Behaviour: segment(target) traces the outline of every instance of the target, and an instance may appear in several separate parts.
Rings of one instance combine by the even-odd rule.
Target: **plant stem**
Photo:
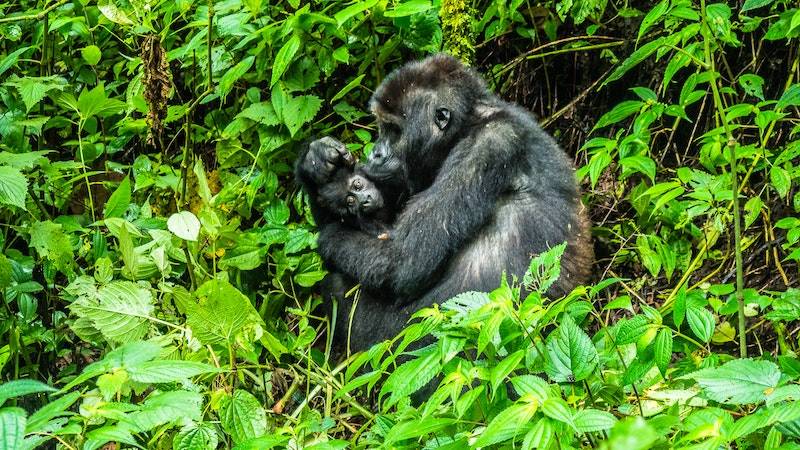
[[[51,11],[67,2],[67,0],[60,0],[46,8],[38,13],[32,14],[0,18],[0,23],[13,22],[17,21],[30,20],[41,20]]]
[[[741,245],[741,234],[740,213],[738,197],[739,190],[738,183],[738,173],[736,151],[736,141],[733,135],[726,117],[722,100],[717,84],[718,76],[714,66],[714,60],[710,43],[714,35],[707,22],[705,0],[701,0],[701,10],[702,24],[708,32],[704,40],[704,50],[707,67],[710,75],[710,83],[714,101],[719,118],[725,130],[727,138],[727,148],[730,156],[732,200],[734,229],[734,244],[736,279],[736,296],[738,307],[738,321],[740,356],[743,358],[747,357],[747,349],[743,294],[744,287],[743,278],[743,263]]]

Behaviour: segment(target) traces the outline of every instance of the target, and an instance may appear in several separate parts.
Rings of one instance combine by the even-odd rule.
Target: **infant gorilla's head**
[[[362,170],[358,169],[354,171],[344,168],[337,171],[331,182],[320,187],[318,194],[319,205],[343,218],[360,218],[372,216],[384,207],[384,199],[382,194],[375,184],[365,176]]]

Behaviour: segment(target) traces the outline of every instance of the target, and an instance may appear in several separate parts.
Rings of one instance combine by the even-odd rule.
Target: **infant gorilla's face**
[[[322,187],[319,192],[319,202],[321,206],[335,212],[343,217],[348,216],[368,216],[383,208],[384,204],[383,196],[374,183],[359,173],[352,173],[336,177],[337,180]]]

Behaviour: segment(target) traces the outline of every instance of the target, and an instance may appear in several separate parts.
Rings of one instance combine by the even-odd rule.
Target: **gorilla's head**
[[[321,207],[332,212],[342,219],[368,217],[374,215],[384,207],[384,196],[373,182],[368,179],[359,171],[351,172],[346,169],[340,169],[335,175],[332,181],[319,189],[317,200]]]
[[[417,62],[407,64],[391,73],[376,90],[370,101],[370,108],[377,121],[380,133],[371,154],[369,165],[374,167],[384,164],[404,164],[410,178],[422,184],[417,189],[423,189],[432,182],[442,163],[457,140],[465,136],[464,131],[471,127],[474,108],[480,99],[490,95],[482,79],[458,60],[448,55],[438,54]]]

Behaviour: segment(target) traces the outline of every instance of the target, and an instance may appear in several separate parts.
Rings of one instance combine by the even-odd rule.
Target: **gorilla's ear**
[[[449,122],[450,118],[450,110],[443,107],[438,107],[435,112],[435,120],[436,124],[440,130],[444,130],[447,126]]]

